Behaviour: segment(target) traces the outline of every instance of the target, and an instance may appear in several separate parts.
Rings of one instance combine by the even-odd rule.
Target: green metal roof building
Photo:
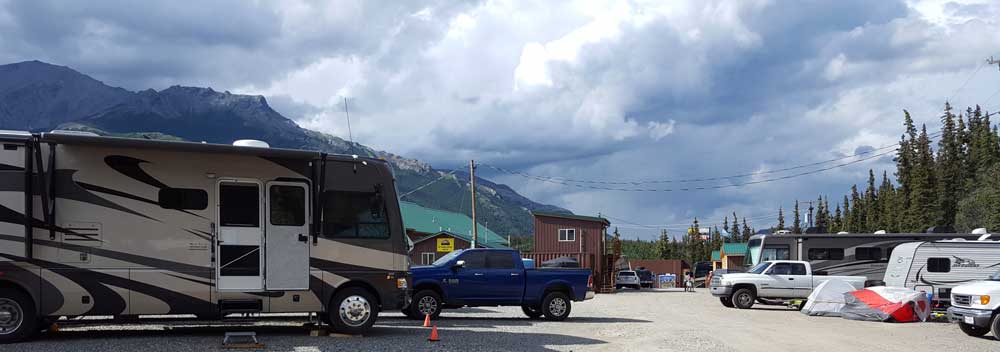
[[[472,219],[464,214],[424,207],[410,202],[400,202],[400,206],[405,229],[411,240],[415,243],[442,233],[446,233],[454,237],[471,242],[472,232]],[[478,224],[478,241],[477,245],[489,248],[507,248],[507,239],[494,232],[481,224]]]

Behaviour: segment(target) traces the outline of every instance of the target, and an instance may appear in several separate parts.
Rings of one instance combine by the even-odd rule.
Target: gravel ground
[[[192,351],[219,350],[224,331],[256,331],[267,351],[443,351],[507,350],[512,351],[766,351],[835,351],[882,350],[899,346],[909,351],[1000,351],[1000,340],[966,337],[955,325],[942,323],[894,324],[850,321],[838,318],[808,317],[782,307],[755,307],[749,311],[725,308],[704,290],[696,293],[643,291],[630,291],[612,295],[599,295],[595,300],[574,304],[570,319],[564,322],[533,321],[524,318],[518,307],[465,309],[445,312],[436,322],[442,342],[428,343],[429,329],[419,327],[422,322],[406,320],[399,314],[384,314],[371,334],[361,337],[310,337],[301,317],[283,317],[255,323],[250,327],[236,323],[215,324],[175,321],[129,325],[102,325],[64,326],[60,331],[47,333],[32,341],[15,345],[0,346],[0,350],[21,351]]]

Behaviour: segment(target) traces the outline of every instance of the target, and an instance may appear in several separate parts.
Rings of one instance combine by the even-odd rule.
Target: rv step
[[[242,348],[257,349],[265,347],[257,340],[255,332],[225,332],[222,344],[224,348]]]
[[[238,313],[260,313],[263,309],[262,300],[256,299],[234,299],[232,300],[220,300],[218,305],[220,313],[224,316],[227,314]]]

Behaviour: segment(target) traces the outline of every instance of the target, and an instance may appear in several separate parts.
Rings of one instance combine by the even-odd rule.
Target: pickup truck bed
[[[456,251],[440,259],[430,266],[412,267],[413,295],[410,306],[404,309],[404,313],[411,318],[422,318],[426,315],[437,316],[445,309],[467,306],[521,306],[525,314],[532,318],[544,316],[550,320],[562,320],[568,317],[573,301],[581,301],[593,298],[591,269],[549,268],[525,269],[518,251],[507,249],[467,249]]]

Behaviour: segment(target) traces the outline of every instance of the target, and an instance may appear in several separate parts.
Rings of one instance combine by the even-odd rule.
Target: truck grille
[[[967,295],[953,295],[953,300],[952,304],[958,306],[969,306],[971,302],[971,296]]]

